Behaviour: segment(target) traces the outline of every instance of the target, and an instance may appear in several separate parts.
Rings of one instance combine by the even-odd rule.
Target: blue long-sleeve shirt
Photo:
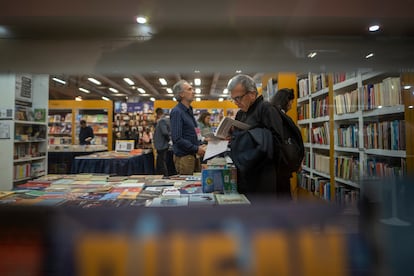
[[[197,123],[193,115],[193,110],[191,106],[188,108],[180,102],[173,108],[170,114],[171,131],[171,135],[173,143],[173,151],[176,156],[183,156],[197,153],[198,149],[199,143],[196,131]]]

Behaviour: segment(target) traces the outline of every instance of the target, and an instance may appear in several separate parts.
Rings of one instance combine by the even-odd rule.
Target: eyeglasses
[[[244,96],[248,94],[250,92],[247,92],[243,94],[244,95],[233,97],[235,98],[230,98],[231,101],[234,102],[240,103]]]

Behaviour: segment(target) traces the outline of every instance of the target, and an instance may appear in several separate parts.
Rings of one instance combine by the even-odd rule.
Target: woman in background
[[[209,139],[205,140],[207,137],[213,133],[210,122],[211,118],[211,114],[208,112],[205,112],[201,113],[197,122],[200,129],[201,135],[204,139],[202,140],[207,141]]]

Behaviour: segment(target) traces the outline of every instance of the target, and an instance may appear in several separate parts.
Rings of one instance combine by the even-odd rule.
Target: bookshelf
[[[3,97],[0,106],[2,115],[0,119],[1,130],[0,149],[0,169],[2,172],[0,178],[0,190],[9,190],[27,180],[33,179],[37,177],[45,175],[47,171],[47,124],[46,120],[48,95],[48,75],[19,74],[0,74],[0,87]]]
[[[71,100],[50,100],[49,103],[48,124],[49,138],[48,140],[50,148],[58,148],[62,145],[75,145],[79,144],[78,139],[79,130],[80,126],[79,122],[83,119],[87,122],[87,125],[92,127],[95,137],[92,144],[103,146],[112,151],[112,129],[113,107],[112,101],[96,100],[73,101]]]
[[[408,156],[406,149],[411,146],[406,131],[406,114],[410,104],[405,102],[405,98],[410,99],[408,92],[404,97],[402,86],[404,76],[381,72],[350,72],[352,73],[316,74],[310,73],[299,77],[298,84],[298,113],[299,119],[297,123],[301,130],[305,144],[306,157],[303,172],[299,178],[299,186],[307,190],[312,186],[311,193],[331,201],[335,200],[341,203],[354,202],[359,196],[362,179],[405,176],[409,171],[407,161]],[[320,181],[325,186],[318,191],[313,187],[318,187]],[[327,103],[329,112],[324,113],[325,102]],[[406,83],[410,82],[410,78],[406,77]],[[326,194],[326,187],[331,190]]]

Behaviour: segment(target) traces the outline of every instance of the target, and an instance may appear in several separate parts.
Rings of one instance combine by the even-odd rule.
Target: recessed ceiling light
[[[80,87],[79,90],[85,93],[90,93],[90,91],[84,88]]]
[[[238,74],[242,73],[242,70],[236,70],[237,75]]]
[[[144,24],[147,23],[147,19],[146,18],[142,16],[138,16],[137,18],[136,16],[136,22],[140,24]]]
[[[380,26],[378,25],[372,25],[369,27],[369,31],[371,32],[375,32],[379,30],[380,28]]]
[[[194,84],[198,86],[201,85],[201,79],[199,78],[195,78],[194,80]]]
[[[101,82],[94,78],[90,77],[89,76],[88,80],[93,83],[97,85],[101,85]]]
[[[382,108],[384,106],[380,105],[379,104],[378,108]]]
[[[151,101],[155,101],[155,98],[153,97],[150,98]]]
[[[310,52],[308,55],[309,58],[314,58],[317,54],[317,52]]]
[[[137,88],[138,91],[142,94],[146,93],[146,91],[142,88]]]
[[[82,101],[82,97],[81,96],[77,96],[76,98],[75,96],[75,101]]]
[[[54,80],[54,81],[65,85],[66,83],[66,81],[59,79],[55,77],[53,77],[52,80]]]
[[[174,96],[173,99],[172,97],[173,101],[177,101],[177,100]]]
[[[196,70],[198,69],[194,70],[194,73],[200,73],[200,70]]]
[[[168,88],[166,89],[167,93],[172,94],[173,92],[171,88]]]
[[[223,102],[224,99],[221,97],[217,100],[220,102]]]
[[[119,91],[117,89],[110,87],[109,90],[114,93],[118,93]]]
[[[129,78],[124,78],[123,80],[130,85],[134,85],[135,83]]]
[[[404,89],[410,89],[412,87],[410,85],[406,85],[405,84]]]
[[[201,93],[201,89],[199,88],[195,88],[195,92],[196,94],[200,94]]]
[[[101,98],[106,101],[110,101],[110,99],[104,96],[101,97]]]
[[[197,101],[201,101],[201,98],[197,97],[196,100]]]
[[[373,57],[374,55],[374,53],[370,53],[364,57],[367,58],[367,59]]]
[[[228,94],[228,89],[226,87],[223,91],[223,94]]]
[[[409,109],[413,109],[414,108],[413,105],[408,106]]]
[[[165,85],[163,86],[167,85],[167,81],[163,78],[159,78],[159,82],[163,85]]]

